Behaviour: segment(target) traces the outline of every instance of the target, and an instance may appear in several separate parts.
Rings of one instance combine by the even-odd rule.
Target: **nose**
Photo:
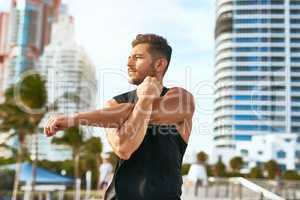
[[[128,57],[127,66],[129,67],[134,66],[135,62],[133,58],[130,56]]]

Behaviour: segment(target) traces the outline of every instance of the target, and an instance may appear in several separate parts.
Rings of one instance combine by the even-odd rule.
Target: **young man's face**
[[[155,74],[154,64],[154,60],[148,50],[149,46],[149,44],[139,44],[134,47],[133,47],[131,52],[128,58],[128,65],[127,63],[128,68],[129,82],[132,84],[138,85],[143,82],[144,79],[148,76],[154,76]]]

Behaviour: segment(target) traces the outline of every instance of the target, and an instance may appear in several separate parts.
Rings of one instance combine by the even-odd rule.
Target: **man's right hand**
[[[66,129],[75,125],[75,116],[54,116],[50,118],[44,128],[44,132],[48,138],[49,137],[55,135],[57,131],[61,131]]]
[[[153,100],[156,98],[160,97],[161,92],[163,87],[159,81],[154,77],[147,76],[144,80],[137,88],[137,95],[139,99],[144,98]]]

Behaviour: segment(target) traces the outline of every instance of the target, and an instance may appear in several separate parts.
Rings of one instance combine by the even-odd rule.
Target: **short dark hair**
[[[161,36],[154,34],[138,34],[134,40],[132,42],[132,47],[134,47],[139,44],[143,44],[144,43],[149,44],[149,51],[152,56],[156,56],[159,55],[164,57],[167,61],[168,62],[166,68],[165,73],[168,68],[171,59],[172,49],[170,45],[169,45],[166,39]]]

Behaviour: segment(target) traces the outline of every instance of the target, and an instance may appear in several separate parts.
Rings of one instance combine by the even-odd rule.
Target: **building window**
[[[291,0],[290,5],[300,5],[300,2],[297,0]]]
[[[287,168],[285,164],[279,164],[279,167],[281,171],[286,171]]]
[[[282,150],[281,150],[277,152],[277,158],[284,159],[282,158],[286,158],[286,153]]]
[[[241,155],[244,156],[248,156],[248,150],[244,149],[241,149]]]
[[[234,138],[236,141],[251,141],[252,136],[250,135],[235,135]]]
[[[256,163],[257,168],[258,167],[263,167],[263,163],[258,161]]]
[[[300,116],[292,116],[291,118],[292,122],[300,122]]]
[[[295,166],[296,169],[299,173],[300,169],[300,164],[297,163]]]
[[[238,5],[281,5],[285,2],[282,0],[274,0],[276,1],[272,0],[240,0],[235,3]],[[298,4],[297,3],[296,1],[295,4],[293,4],[293,0],[290,4],[292,5],[300,5]]]
[[[285,138],[285,142],[289,143],[290,141],[291,143],[291,139],[289,138]]]
[[[295,152],[295,158],[299,160],[300,160],[300,151],[298,150],[296,151]]]
[[[300,127],[298,127],[294,126],[296,127],[292,126],[292,133],[299,133],[300,131]],[[300,142],[300,141],[298,142],[299,144]]]

